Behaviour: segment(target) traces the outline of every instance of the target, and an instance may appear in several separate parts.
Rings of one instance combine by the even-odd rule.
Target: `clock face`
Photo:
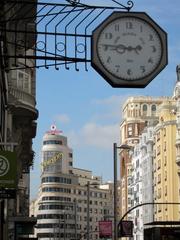
[[[110,74],[116,78],[123,79],[123,81],[138,81],[146,77],[154,71],[158,67],[162,57],[162,44],[161,39],[158,33],[154,27],[148,22],[141,18],[134,16],[124,17],[116,18],[106,24],[101,30],[97,38],[96,48],[97,54],[98,59],[101,64]]]

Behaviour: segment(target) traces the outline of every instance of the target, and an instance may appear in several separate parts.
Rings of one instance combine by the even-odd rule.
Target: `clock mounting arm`
[[[84,66],[84,68],[87,72],[90,66],[91,60],[91,41],[93,29],[102,21],[114,11],[120,11],[129,12],[133,6],[133,1],[128,1],[123,5],[121,0],[102,0],[98,1],[76,0],[67,0],[55,1],[41,0],[37,1],[27,0],[0,0],[0,8],[4,10],[0,12],[0,39],[8,39],[8,44],[11,50],[10,52],[4,51],[2,56],[5,60],[6,65],[5,67],[6,71],[29,68],[27,61],[32,60],[33,64],[30,68],[47,68],[54,67],[57,71],[63,67],[68,70],[73,65],[75,70],[79,71],[80,66]],[[12,39],[8,38],[10,32],[13,35]],[[14,14],[14,8],[18,14]]]

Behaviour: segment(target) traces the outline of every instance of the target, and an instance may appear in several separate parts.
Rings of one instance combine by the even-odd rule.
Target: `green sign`
[[[8,151],[0,151],[0,188],[16,188],[17,186],[17,160],[16,153]]]

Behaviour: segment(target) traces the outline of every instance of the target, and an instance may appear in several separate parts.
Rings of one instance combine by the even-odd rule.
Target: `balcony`
[[[14,98],[15,96],[16,100],[26,105],[28,105],[34,108],[35,108],[36,103],[35,98],[34,96],[26,92],[21,90],[14,87],[10,87],[9,90],[9,94],[11,94]]]
[[[26,92],[21,90],[14,87],[9,87],[9,105],[10,105],[12,109],[12,111],[14,107],[14,111],[15,115],[24,116],[29,116],[33,119],[37,119],[38,113],[38,112],[35,107],[36,105],[36,101],[34,96]]]

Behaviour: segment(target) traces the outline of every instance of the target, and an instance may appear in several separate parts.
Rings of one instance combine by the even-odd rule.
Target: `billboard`
[[[102,238],[111,238],[112,236],[112,221],[99,221],[99,237]]]
[[[9,189],[7,188],[14,189],[17,187],[17,160],[16,153],[8,151],[0,151],[0,188]]]

